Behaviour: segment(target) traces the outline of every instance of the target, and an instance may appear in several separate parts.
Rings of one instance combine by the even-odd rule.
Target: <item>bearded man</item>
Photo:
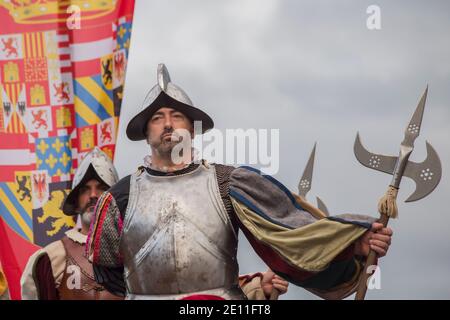
[[[195,106],[185,92],[172,82],[166,67],[160,63],[157,72],[157,84],[149,91],[141,111],[128,123],[126,134],[131,141],[146,140],[150,146],[151,158],[133,174],[122,179],[101,196],[96,209],[96,219],[91,230],[91,238],[88,248],[97,281],[129,299],[248,299],[239,286],[237,255],[238,231],[243,231],[253,248],[275,274],[324,298],[337,299],[345,297],[355,291],[369,247],[381,256],[385,255],[391,242],[392,230],[374,222],[374,218],[358,215],[344,215],[327,217],[296,194],[292,193],[278,181],[250,167],[235,167],[218,164],[211,164],[204,160],[197,161],[189,154],[190,148],[184,148],[180,160],[175,151],[181,143],[190,142],[194,137],[194,122],[201,122],[201,134],[214,127],[214,122],[206,113]],[[273,287],[277,278],[272,278]]]

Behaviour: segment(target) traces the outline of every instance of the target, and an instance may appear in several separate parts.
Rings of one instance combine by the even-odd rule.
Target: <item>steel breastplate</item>
[[[230,288],[238,285],[238,265],[236,260],[237,246],[237,237],[221,199],[213,165],[202,164],[190,173],[174,176],[153,176],[144,170],[131,176],[129,201],[124,222],[121,240],[121,250],[125,269],[124,274],[128,294],[139,295],[157,295],[187,293],[218,288]]]

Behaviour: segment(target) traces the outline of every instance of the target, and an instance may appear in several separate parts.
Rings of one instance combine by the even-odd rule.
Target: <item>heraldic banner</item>
[[[20,276],[30,255],[38,249],[61,238],[67,230],[75,226],[75,221],[61,212],[62,202],[70,189],[74,172],[84,155],[95,146],[99,147],[113,159],[130,41],[134,4],[133,0],[0,0],[0,215],[0,262],[7,279],[12,299],[20,299]]]

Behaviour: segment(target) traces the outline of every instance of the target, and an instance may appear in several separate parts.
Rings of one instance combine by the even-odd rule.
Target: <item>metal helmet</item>
[[[75,215],[79,213],[76,210],[79,190],[85,183],[94,178],[100,180],[110,187],[117,183],[118,179],[118,174],[110,158],[98,147],[94,147],[84,158],[79,165],[74,176],[72,184],[72,189],[66,198],[63,205],[63,212],[67,215]]]
[[[214,126],[213,120],[203,111],[195,107],[187,94],[178,86],[171,82],[171,79],[168,71],[165,65],[161,63],[158,65],[157,72],[157,83],[148,93],[143,103],[142,111],[133,118],[128,124],[126,132],[129,139],[135,141],[146,139],[145,133],[148,120],[149,120],[156,111],[162,107],[171,107],[183,113],[193,121],[202,121],[202,134]]]

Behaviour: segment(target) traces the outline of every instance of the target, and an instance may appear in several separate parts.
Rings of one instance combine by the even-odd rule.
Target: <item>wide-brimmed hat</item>
[[[170,76],[166,67],[164,64],[159,64],[157,71],[157,83],[148,93],[143,103],[143,110],[134,117],[128,124],[126,131],[128,138],[133,141],[144,140],[146,139],[146,133],[147,123],[156,111],[163,107],[167,107],[175,109],[181,112],[193,122],[198,121],[202,121],[202,134],[214,127],[214,123],[210,116],[205,113],[205,112],[194,106],[187,94],[179,87],[171,82]]]

